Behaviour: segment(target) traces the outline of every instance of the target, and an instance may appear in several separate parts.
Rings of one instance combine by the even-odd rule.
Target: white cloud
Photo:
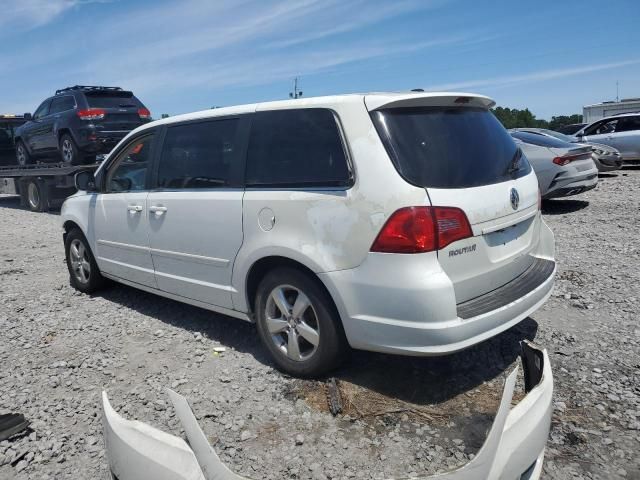
[[[429,1],[419,0],[401,0],[384,4],[371,8],[364,1],[354,2],[343,2],[338,4],[330,11],[330,15],[320,16],[314,16],[314,22],[296,35],[290,35],[285,39],[276,40],[267,44],[265,48],[284,48],[356,30],[375,23],[406,13],[428,8],[432,8],[442,3],[442,0],[433,0]]]
[[[568,68],[547,70],[518,75],[496,77],[435,85],[424,87],[430,90],[455,90],[482,87],[499,87],[510,86],[525,83],[533,83],[583,74],[627,66],[631,65],[640,64],[640,59],[633,59],[625,61],[597,64]]]
[[[5,0],[1,7],[0,26],[10,30],[25,31],[36,28],[51,22],[58,17],[64,12],[79,5],[93,3],[105,3],[110,0]]]

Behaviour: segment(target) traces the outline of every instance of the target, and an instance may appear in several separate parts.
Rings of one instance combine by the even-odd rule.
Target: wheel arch
[[[340,325],[342,328],[342,321],[337,304],[330,291],[313,269],[299,261],[280,255],[270,255],[261,258],[255,261],[248,270],[245,281],[245,298],[250,316],[254,316],[254,305],[258,287],[263,278],[270,272],[278,268],[291,268],[299,271],[305,274],[320,286],[331,300],[334,311],[337,316],[340,320]]]
[[[62,127],[57,130],[57,134],[58,144],[59,144],[62,138],[62,136],[66,134],[70,136],[75,143],[76,140],[71,130],[67,127]]]
[[[14,146],[17,148],[18,143],[22,143],[29,154],[30,156],[32,153],[28,144],[29,143],[25,141],[22,136],[15,136],[14,139]]]

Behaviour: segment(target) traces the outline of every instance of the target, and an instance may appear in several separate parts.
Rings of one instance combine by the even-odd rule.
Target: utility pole
[[[290,98],[297,99],[303,96],[303,92],[298,90],[298,77],[295,77],[294,82],[294,91],[289,93]]]
[[[616,81],[616,102],[619,102],[619,81]]]

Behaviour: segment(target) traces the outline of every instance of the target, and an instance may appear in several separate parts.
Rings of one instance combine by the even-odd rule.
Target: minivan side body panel
[[[294,188],[289,189],[247,188],[243,200],[243,226],[245,240],[236,258],[233,276],[233,302],[236,309],[247,311],[250,307],[246,294],[246,277],[255,262],[268,256],[281,256],[298,261],[316,273],[350,269],[356,267],[364,261],[373,242],[390,213],[408,204],[423,205],[428,201],[425,190],[408,184],[398,176],[386,153],[360,96],[339,96],[326,99],[300,99],[295,108],[331,108],[337,116],[353,167],[354,183],[351,188],[324,188],[320,189]],[[275,218],[273,229],[266,231],[260,226],[260,215],[266,211]],[[268,110],[293,108],[289,102],[268,103]],[[257,111],[264,107],[258,104]]]

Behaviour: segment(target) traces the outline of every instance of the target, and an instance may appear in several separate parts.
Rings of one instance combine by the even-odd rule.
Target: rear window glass
[[[510,133],[513,137],[518,139],[526,143],[538,146],[554,148],[572,148],[576,146],[569,143],[565,141],[555,138],[539,134],[519,131],[515,131]]]
[[[532,169],[508,133],[491,112],[481,108],[421,107],[387,109],[372,112],[372,117],[377,130],[396,168],[403,178],[413,185],[435,188],[466,188],[498,183],[528,174]]]
[[[303,187],[348,186],[351,182],[351,176],[336,119],[332,111],[325,109],[298,109],[261,112],[256,113],[252,123],[247,157],[246,182],[247,186],[276,186]]]
[[[141,107],[144,105],[129,91],[109,92],[93,91],[95,92],[86,92],[84,93],[90,108],[118,108]]]

